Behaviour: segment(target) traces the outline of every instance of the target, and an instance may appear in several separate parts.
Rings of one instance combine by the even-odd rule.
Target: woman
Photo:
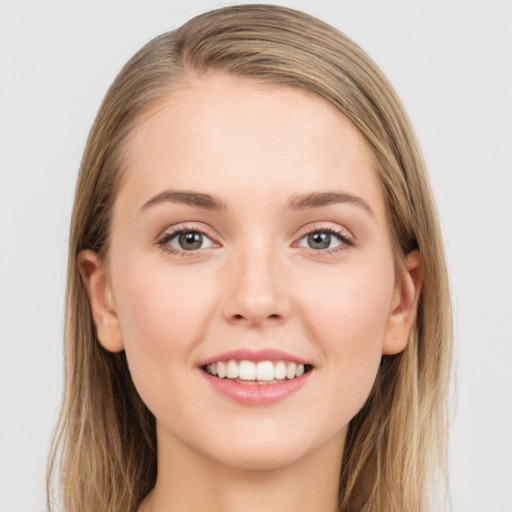
[[[451,345],[450,309],[442,245],[435,210],[420,153],[404,111],[389,84],[364,52],[333,28],[304,14],[281,7],[250,5],[221,9],[196,17],[179,29],[152,40],[128,62],[110,88],[91,131],[78,180],[70,239],[66,332],[66,394],[50,472],[55,468],[59,448],[64,510],[100,511],[221,510],[424,511],[432,504],[432,481],[443,467],[446,393]]]

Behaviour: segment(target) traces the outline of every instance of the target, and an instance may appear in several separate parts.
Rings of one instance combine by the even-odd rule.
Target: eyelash
[[[329,235],[333,235],[341,242],[340,245],[333,248],[317,250],[310,248],[306,248],[319,256],[328,256],[334,253],[343,251],[350,247],[354,246],[354,242],[352,238],[346,230],[323,226],[313,225],[294,243],[297,244],[306,237],[314,233],[324,233]],[[177,228],[165,233],[157,240],[157,244],[165,252],[171,254],[179,255],[183,257],[194,256],[201,249],[191,250],[180,250],[168,244],[169,242],[181,234],[192,233],[198,233],[210,240],[211,238],[202,227],[195,226],[188,226]]]
[[[339,228],[313,225],[299,238],[298,242],[299,242],[308,236],[314,233],[325,233],[329,235],[334,235],[341,243],[340,245],[330,249],[316,250],[308,247],[308,249],[318,255],[323,256],[328,256],[345,250],[350,247],[354,247],[354,240],[347,230]]]
[[[211,240],[211,237],[206,233],[204,229],[197,226],[189,226],[173,229],[169,232],[165,232],[157,241],[157,245],[159,245],[164,252],[172,254],[179,255],[183,257],[192,256],[197,254],[198,250],[193,250],[189,251],[177,249],[169,245],[169,242],[178,236],[182,234],[191,233],[198,233],[207,238]]]

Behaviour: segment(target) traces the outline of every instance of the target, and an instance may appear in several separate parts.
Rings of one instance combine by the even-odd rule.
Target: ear
[[[416,317],[418,301],[422,283],[422,276],[421,259],[418,251],[414,250],[407,257],[403,274],[397,280],[397,284],[394,292],[390,314],[382,351],[383,355],[394,355],[404,350],[407,345],[409,335]]]
[[[84,250],[79,253],[78,258],[78,266],[85,286],[87,290],[93,318],[100,343],[105,349],[111,352],[118,352],[124,349],[124,345],[118,318],[116,311],[110,283],[103,263],[99,258],[97,254],[89,250]]]

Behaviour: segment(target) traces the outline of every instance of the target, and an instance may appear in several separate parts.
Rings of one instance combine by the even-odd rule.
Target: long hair
[[[420,251],[423,279],[416,321],[404,352],[383,357],[373,390],[364,407],[350,423],[344,451],[339,488],[339,510],[344,512],[431,511],[432,488],[446,477],[444,456],[446,448],[447,422],[446,404],[451,352],[451,312],[446,268],[438,220],[422,156],[405,111],[390,84],[370,58],[351,40],[327,24],[298,11],[270,5],[244,5],[219,9],[196,17],[178,29],[162,35],[147,43],[123,68],[108,91],[91,130],[84,153],[77,184],[70,234],[65,323],[65,389],[62,409],[48,468],[48,506],[52,510],[54,475],[59,474],[60,499],[66,512],[102,512],[135,511],[157,480],[155,420],[138,395],[131,380],[124,352],[113,354],[103,349],[97,341],[88,298],[77,264],[78,252],[89,248],[105,258],[108,254],[112,208],[123,174],[123,144],[134,125],[181,82],[213,71],[309,90],[324,98],[361,132],[371,153],[385,199],[397,276],[410,250]]]

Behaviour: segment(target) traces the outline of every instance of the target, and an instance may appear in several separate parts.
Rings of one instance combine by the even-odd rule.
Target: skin
[[[408,255],[405,275],[395,276],[384,198],[367,148],[361,134],[327,102],[312,93],[288,87],[262,84],[217,74],[193,80],[174,92],[134,128],[127,145],[127,168],[114,208],[109,259],[103,262],[89,250],[80,254],[79,263],[89,294],[100,343],[109,351],[126,350],[132,377],[140,395],[157,419],[158,475],[156,486],[139,510],[166,511],[198,510],[209,511],[334,511],[342,453],[348,424],[370,394],[382,354],[395,354],[404,349],[414,319],[421,278],[418,253]],[[213,390],[197,366],[206,359],[236,348],[278,348],[307,361],[314,366],[306,386],[275,404],[256,406],[237,403]],[[166,190],[207,193],[221,200],[226,209],[214,210],[168,200],[150,201]],[[291,198],[316,192],[338,192],[358,199],[299,209],[289,208]],[[174,228],[205,232],[204,244],[196,251],[184,251],[176,238],[161,242]],[[311,247],[308,232],[325,233],[332,229],[350,242],[333,233],[329,250]]]

